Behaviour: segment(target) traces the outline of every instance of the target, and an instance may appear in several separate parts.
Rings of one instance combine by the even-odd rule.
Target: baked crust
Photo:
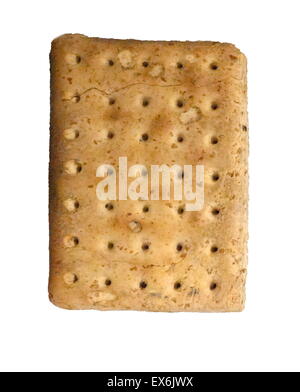
[[[51,58],[51,132],[50,155],[50,270],[49,297],[55,305],[67,309],[125,310],[222,312],[243,310],[245,300],[245,282],[247,261],[248,143],[246,68],[246,57],[231,44],[211,42],[146,42],[130,40],[109,40],[69,34],[59,37],[52,42]],[[99,181],[96,175],[97,166],[105,163],[117,166],[120,156],[128,156],[128,165],[138,164],[205,165],[205,204],[203,210],[178,214],[182,201],[114,201],[111,209],[96,197],[96,187]],[[144,243],[152,244],[146,253],[142,248]],[[141,137],[143,133],[149,135],[146,141]],[[183,248],[178,251],[178,243]]]

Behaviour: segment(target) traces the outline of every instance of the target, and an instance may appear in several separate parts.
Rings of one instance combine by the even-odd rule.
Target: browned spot
[[[167,128],[168,129],[171,125],[170,115],[169,117],[165,112],[161,112],[161,113],[154,117],[149,126],[149,130],[151,134],[158,134],[159,132],[165,134]]]

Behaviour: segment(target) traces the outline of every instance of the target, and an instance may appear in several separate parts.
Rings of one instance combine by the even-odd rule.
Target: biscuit
[[[248,135],[246,85],[246,57],[233,45],[214,42],[151,42],[90,38],[77,34],[60,36],[52,42],[51,61],[50,197],[50,267],[49,298],[55,305],[68,309],[223,312],[240,311],[244,308],[247,260],[248,146]],[[141,164],[148,169],[152,165],[204,165],[204,207],[198,211],[186,211],[186,200],[154,200],[141,197],[136,200],[100,200],[95,193],[100,180],[96,175],[98,166],[105,163],[119,169],[119,157],[127,157],[128,166]]]

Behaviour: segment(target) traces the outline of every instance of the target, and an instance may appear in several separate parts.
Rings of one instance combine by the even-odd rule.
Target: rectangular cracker
[[[242,310],[244,306],[247,258],[248,136],[246,88],[246,57],[232,45],[213,42],[150,42],[101,39],[69,34],[53,40],[51,54],[51,123],[50,170],[50,272],[49,295],[53,304],[66,309],[74,309],[221,312]],[[191,212],[182,210],[183,201],[100,201],[96,196],[96,188],[100,179],[96,177],[97,166],[105,163],[118,167],[118,158],[127,156],[129,165],[142,164],[148,167],[154,164],[205,165],[205,201],[203,210]]]

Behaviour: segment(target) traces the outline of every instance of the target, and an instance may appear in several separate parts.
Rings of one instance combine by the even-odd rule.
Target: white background
[[[1,204],[0,293],[0,370],[19,371],[294,371],[300,371],[299,313],[300,285],[300,194],[299,190],[300,136],[300,61],[298,0],[273,1],[175,0],[55,1],[10,1],[1,2],[0,119]],[[92,36],[162,40],[208,40],[233,42],[248,56],[249,76],[249,104],[251,149],[250,164],[251,179],[250,194],[250,252],[246,311],[240,314],[162,314],[127,312],[72,312],[56,309],[47,300],[48,256],[47,187],[49,120],[49,53],[51,40],[60,34],[77,32]]]

